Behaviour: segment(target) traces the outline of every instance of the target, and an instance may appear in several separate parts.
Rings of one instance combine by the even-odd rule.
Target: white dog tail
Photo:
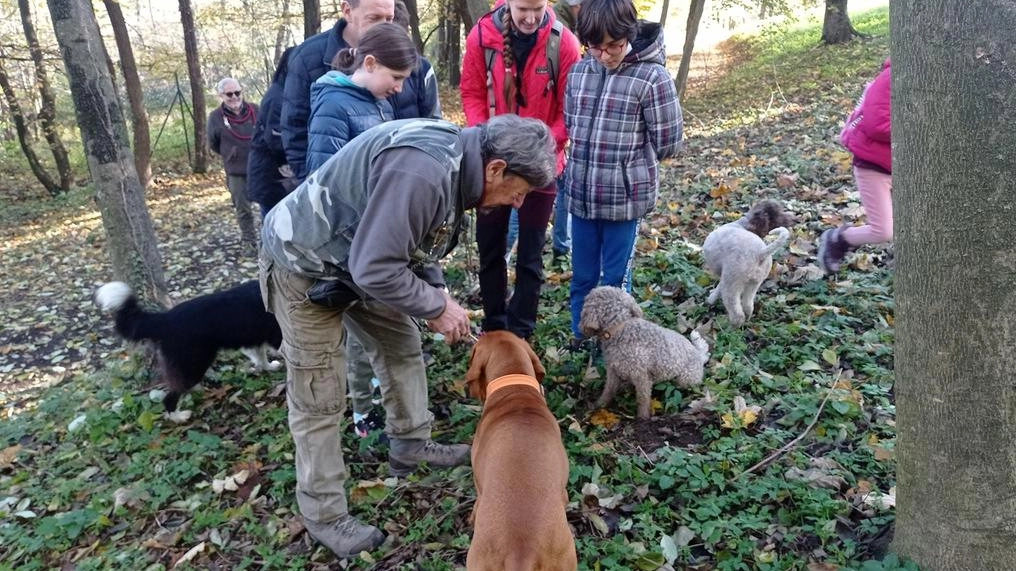
[[[760,262],[786,246],[789,241],[790,235],[790,231],[784,227],[777,227],[770,231],[769,234],[778,234],[777,238],[767,245],[764,251],[760,254],[759,258]]]
[[[701,363],[704,364],[709,361],[709,348],[708,344],[697,331],[692,330],[689,336],[690,340],[700,355]]]

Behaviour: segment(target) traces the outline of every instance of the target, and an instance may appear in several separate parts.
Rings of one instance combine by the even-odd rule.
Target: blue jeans
[[[554,212],[552,236],[552,247],[555,254],[566,254],[570,252],[571,248],[571,217],[569,213],[569,199],[566,188],[564,184],[564,175],[562,174],[558,179],[558,185],[557,194],[554,207]]]
[[[617,221],[586,219],[572,215],[572,237],[576,246],[572,252],[573,277],[571,282],[570,301],[573,333],[577,339],[583,337],[579,328],[581,314],[585,299],[589,292],[598,285],[605,285],[623,288],[630,293],[632,288],[631,274],[635,243],[639,226],[639,220]]]

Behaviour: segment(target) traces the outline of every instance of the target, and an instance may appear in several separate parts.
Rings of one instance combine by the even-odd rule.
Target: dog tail
[[[790,235],[790,231],[784,227],[777,227],[770,231],[770,235],[774,233],[778,234],[777,238],[767,245],[765,249],[759,256],[759,263],[779,250],[786,246],[789,241]]]
[[[122,282],[111,282],[99,287],[94,296],[94,301],[101,310],[114,313],[115,329],[120,336],[133,341],[146,340],[160,340],[164,314],[156,312],[149,312],[142,309],[135,294],[129,286]]]
[[[704,364],[709,361],[709,348],[708,344],[702,336],[698,332],[693,330],[689,336],[691,342],[699,353],[701,363]]]

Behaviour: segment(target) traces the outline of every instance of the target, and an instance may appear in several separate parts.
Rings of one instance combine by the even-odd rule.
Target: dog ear
[[[634,298],[629,295],[626,295],[626,308],[629,312],[632,317],[637,318],[643,318],[644,315],[640,307]]]
[[[485,400],[486,394],[486,382],[484,370],[486,364],[488,351],[482,348],[483,343],[477,343],[473,348],[468,369],[466,373],[465,380],[470,396],[479,399],[481,402]]]
[[[528,342],[525,342],[526,349],[533,366],[535,376],[538,382],[542,382],[546,373],[545,369],[540,360]]]

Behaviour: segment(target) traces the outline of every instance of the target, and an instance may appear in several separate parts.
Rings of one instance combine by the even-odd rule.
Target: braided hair
[[[511,11],[506,2],[503,9],[503,50],[502,54],[505,71],[505,77],[503,94],[509,113],[515,106],[516,95],[520,87],[519,74],[520,70],[513,74],[511,69],[515,66],[514,55],[511,42],[511,37],[514,26]]]

